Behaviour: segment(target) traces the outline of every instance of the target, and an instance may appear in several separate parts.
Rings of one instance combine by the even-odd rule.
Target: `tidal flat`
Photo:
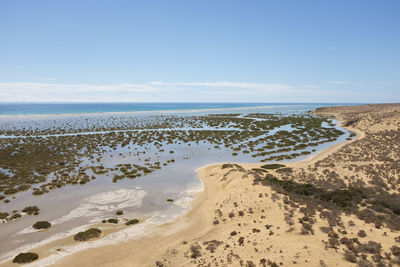
[[[1,260],[7,260],[23,248],[33,247],[35,243],[77,233],[94,225],[107,228],[126,224],[137,219],[131,228],[144,221],[159,225],[170,221],[190,209],[190,203],[195,197],[194,192],[200,192],[203,187],[194,170],[205,165],[218,162],[265,163],[289,162],[303,159],[331,145],[353,138],[354,134],[338,126],[338,122],[333,119],[303,112],[280,113],[268,111],[235,110],[231,112],[175,113],[74,115],[9,117],[0,118],[0,215],[1,223],[0,242]],[[48,227],[38,230],[31,226],[38,222]],[[101,238],[100,232],[96,238]]]

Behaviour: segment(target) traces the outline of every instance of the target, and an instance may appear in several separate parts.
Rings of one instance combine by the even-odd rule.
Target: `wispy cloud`
[[[290,85],[282,84],[259,83],[234,82],[220,81],[215,82],[176,82],[172,83],[158,82],[150,82],[154,85],[165,86],[175,86],[186,87],[184,86],[191,87],[205,87],[230,88],[240,88],[251,89],[264,90],[271,91],[282,90],[286,91],[294,89],[294,87]]]
[[[371,97],[384,101],[391,98],[384,94],[354,90],[336,90],[334,85],[348,83],[340,81],[331,81],[331,87],[322,87],[318,85],[295,85],[271,83],[233,82],[226,81],[206,82],[169,82],[155,81],[141,84],[129,83],[101,85],[89,84],[28,83],[22,82],[0,83],[0,102],[7,102],[362,102]]]
[[[37,78],[34,80],[43,81],[52,81],[52,82],[56,80],[57,79],[49,77],[47,78]]]
[[[336,85],[347,85],[350,83],[343,81],[332,81],[329,83]]]

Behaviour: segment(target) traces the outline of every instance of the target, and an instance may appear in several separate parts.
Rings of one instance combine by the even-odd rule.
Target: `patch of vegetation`
[[[13,263],[20,263],[18,264],[28,263],[32,262],[38,259],[39,257],[39,255],[35,253],[31,252],[27,252],[25,253],[21,253],[16,256],[13,260]]]
[[[27,213],[29,215],[38,215],[40,210],[37,206],[28,206],[26,207],[21,211]]]
[[[117,212],[116,210],[116,215],[123,215],[123,211],[122,210],[118,210]]]
[[[128,221],[127,220],[126,225],[133,225],[139,223],[139,220],[137,219],[133,219]]]
[[[266,165],[262,165],[261,168],[266,169],[272,170],[273,169],[277,169],[285,167],[285,165],[279,164],[264,164]]]
[[[40,230],[47,229],[51,227],[51,223],[47,221],[39,221],[35,223],[35,225],[34,223],[32,227],[35,229]]]
[[[14,213],[10,218],[10,220],[16,220],[21,218],[22,216],[22,215],[18,213]]]
[[[175,200],[171,199],[168,199],[165,201],[169,202],[173,202]]]
[[[380,188],[376,188],[357,186],[350,186],[346,188],[340,188],[318,187],[309,183],[299,183],[289,179],[279,179],[271,174],[266,174],[263,178],[259,173],[254,180],[255,185],[259,183],[270,186],[277,192],[287,195],[292,199],[300,203],[306,204],[311,207],[318,207],[333,210],[337,210],[354,213],[360,219],[368,223],[373,223],[378,227],[384,223],[392,230],[400,230],[400,194],[389,193]],[[357,206],[363,204],[367,208],[360,210]],[[377,212],[381,213],[378,216]]]
[[[112,223],[117,224],[118,223],[118,219],[115,218],[111,218],[107,220],[108,223]]]
[[[86,231],[77,233],[73,238],[76,241],[87,241],[87,240],[99,237],[101,234],[101,230],[97,228],[91,228],[87,230]]]

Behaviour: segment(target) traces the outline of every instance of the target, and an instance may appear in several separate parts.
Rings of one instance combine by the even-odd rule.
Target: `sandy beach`
[[[371,203],[367,197],[348,209],[334,208],[335,200],[329,200],[327,204],[305,194],[294,193],[269,181],[293,181],[298,185],[306,184],[331,191],[341,192],[358,184],[366,188],[377,188],[396,197],[400,186],[394,181],[400,175],[394,163],[399,162],[398,144],[387,142],[376,143],[377,139],[387,138],[391,140],[398,135],[400,124],[400,104],[321,108],[313,112],[320,115],[333,116],[343,122],[343,126],[356,134],[355,138],[332,146],[307,159],[276,168],[263,168],[261,164],[214,164],[202,167],[196,171],[204,186],[204,191],[197,194],[190,211],[171,223],[160,225],[151,225],[144,223],[128,227],[120,225],[103,230],[102,236],[97,240],[86,242],[87,249],[78,252],[57,250],[58,247],[75,246],[72,237],[68,236],[35,249],[40,256],[40,260],[30,265],[35,266],[245,266],[356,266],[386,266],[399,263],[397,244],[399,233],[396,222],[397,217],[390,215],[390,219],[379,222],[367,218],[353,209],[365,210]],[[135,230],[144,232],[144,236],[132,241],[115,244],[107,241],[111,235],[125,230],[133,234]],[[389,213],[381,210],[378,214],[384,217]],[[2,266],[14,266],[11,262]],[[96,242],[101,245],[89,245]]]

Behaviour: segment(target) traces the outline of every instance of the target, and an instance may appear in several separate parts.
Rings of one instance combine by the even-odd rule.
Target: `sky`
[[[400,0],[274,0],[251,1],[231,0],[161,0],[131,1],[113,0],[67,0],[0,0],[0,102],[328,102],[353,103],[400,102]]]

